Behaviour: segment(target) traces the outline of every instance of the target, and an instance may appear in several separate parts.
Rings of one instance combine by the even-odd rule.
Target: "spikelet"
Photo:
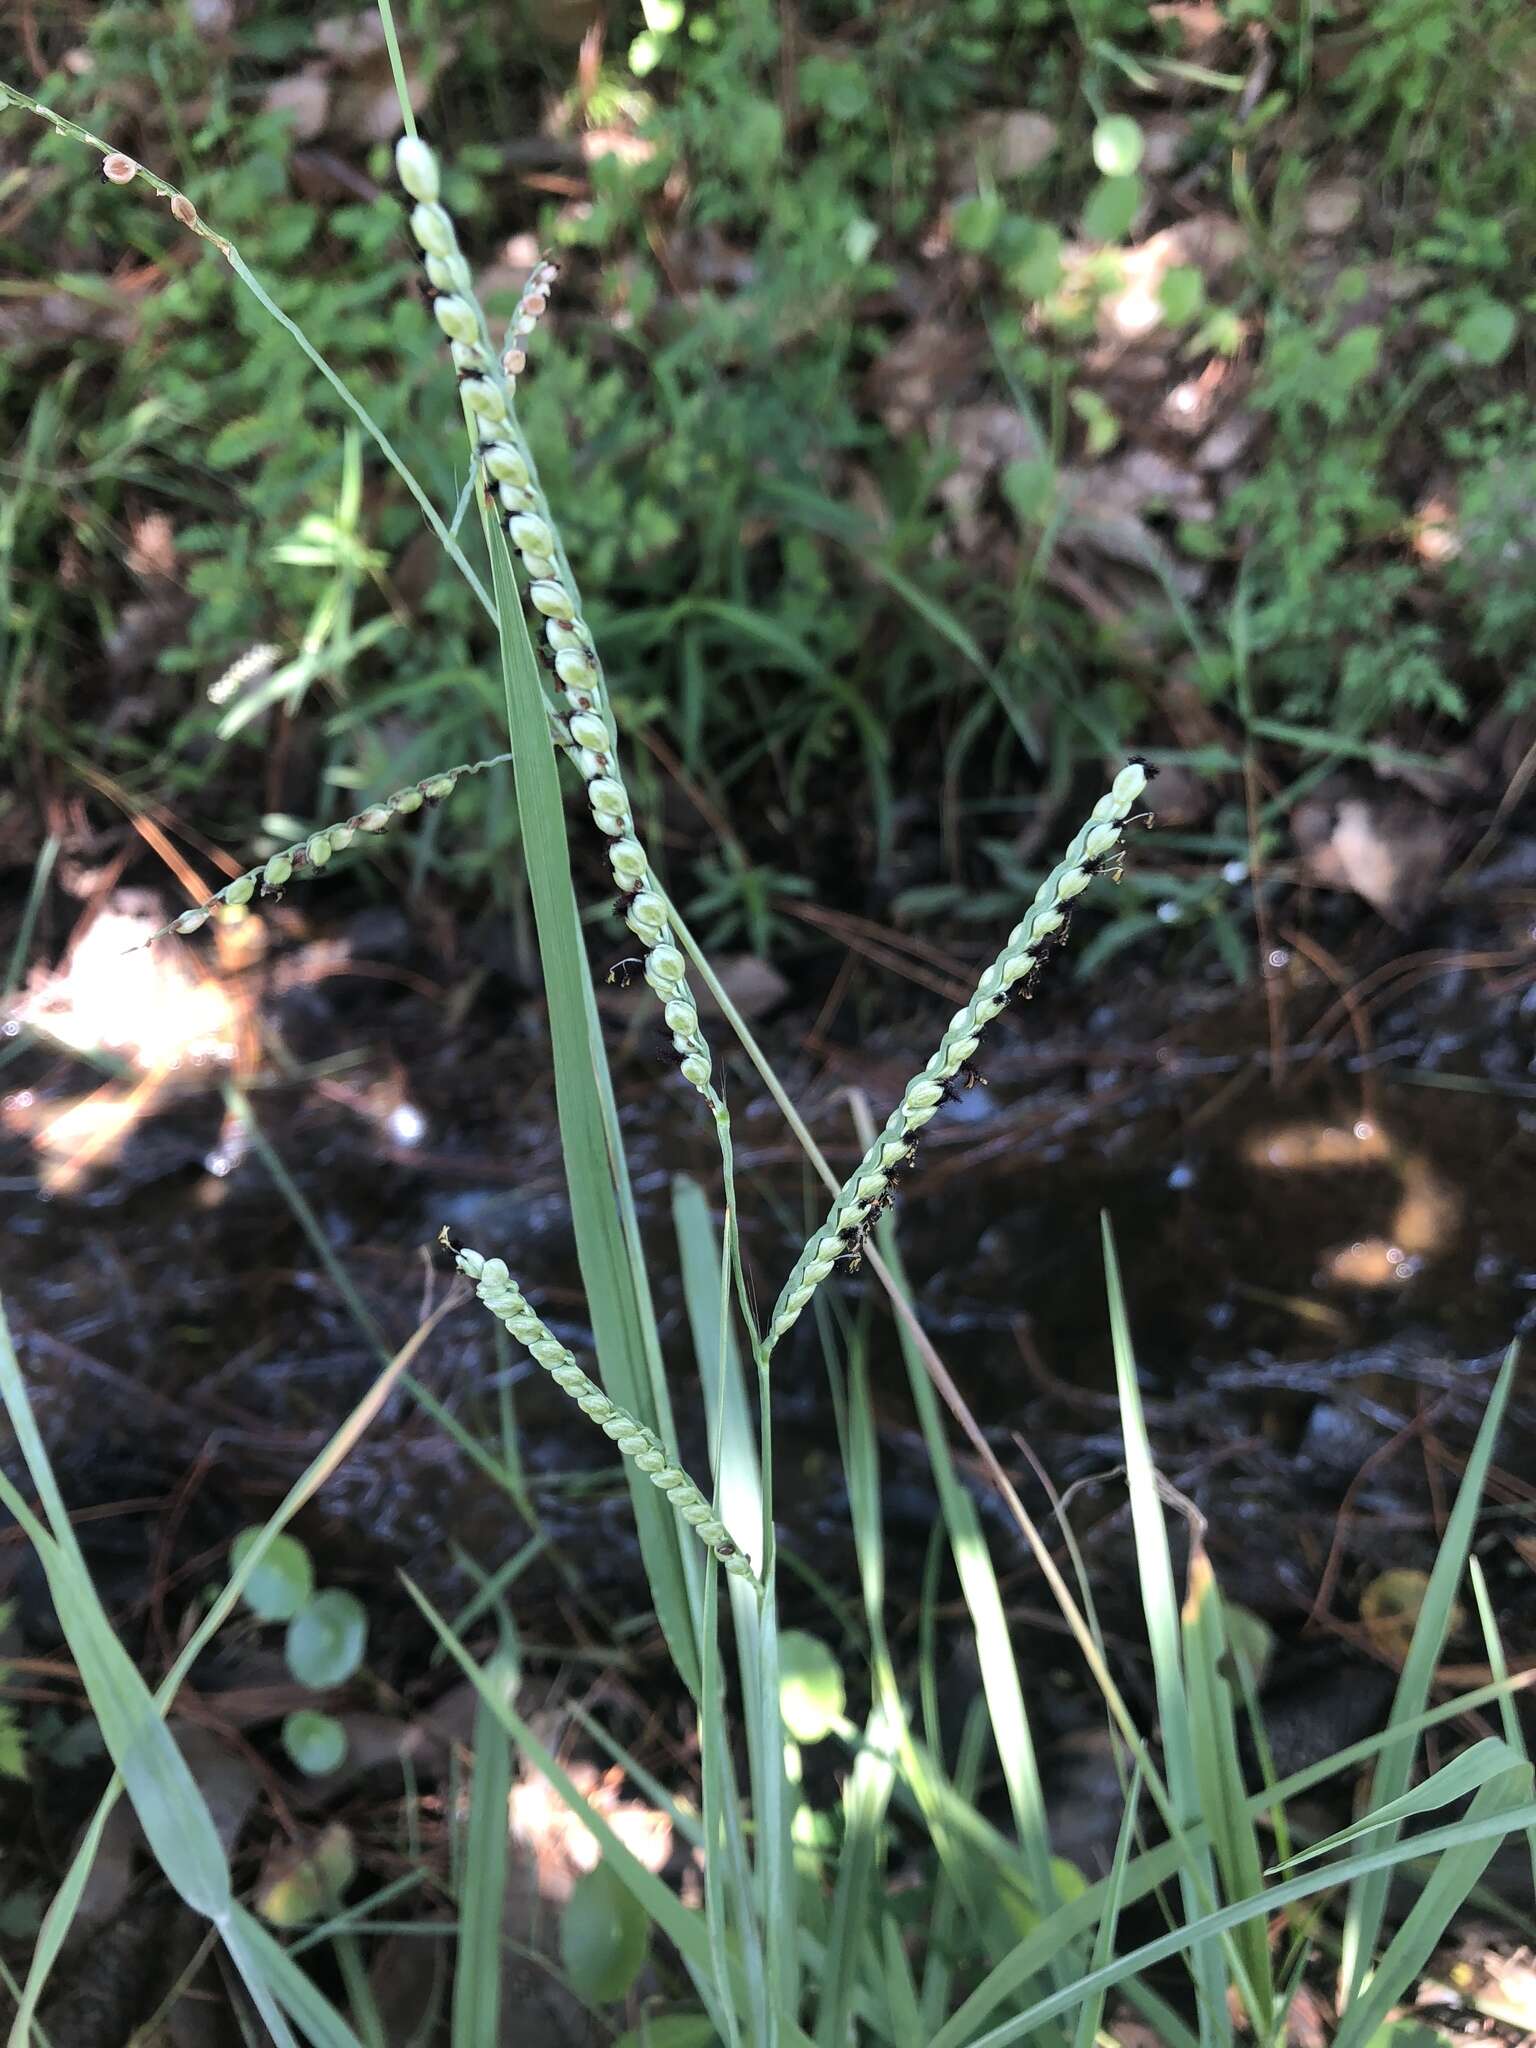
[[[502,1260],[453,1246],[445,1229],[439,1241],[451,1252],[460,1271],[474,1284],[478,1299],[510,1332],[568,1396],[667,1497],[680,1519],[690,1526],[727,1572],[759,1587],[753,1568],[701,1491],[674,1460],[658,1435],[612,1401],[582,1369],[523,1297]]]
[[[439,276],[455,285],[432,300],[433,317],[450,342],[465,412],[491,502],[528,581],[528,600],[542,628],[547,657],[569,714],[565,721],[570,755],[585,783],[593,822],[607,840],[610,869],[627,904],[625,919],[644,949],[644,976],[660,1002],[680,1073],[704,1098],[719,1123],[725,1122],[726,1108],[714,1085],[712,1060],[665,901],[638,833],[616,752],[614,726],[601,667],[553,519],[510,410],[515,381],[526,362],[525,344],[545,310],[557,273],[553,264],[542,259],[531,274],[513,320],[506,354],[494,361],[451,220],[436,198],[440,183],[435,159],[418,140],[409,137],[396,147],[400,181],[416,203],[409,224],[435,287]]]
[[[270,856],[264,863],[241,874],[208,899],[182,913],[143,942],[148,944],[171,933],[186,936],[199,930],[220,906],[235,907],[249,903],[256,895],[271,896],[292,882],[324,868],[336,854],[350,849],[360,834],[377,837],[389,831],[399,820],[448,798],[462,779],[510,762],[513,755],[505,753],[432,774]]]
[[[1062,862],[1045,878],[1024,918],[1014,927],[1001,954],[983,974],[969,1003],[953,1017],[936,1052],[908,1085],[898,1105],[837,1196],[823,1226],[806,1243],[775,1305],[766,1336],[769,1350],[791,1329],[819,1286],[839,1261],[856,1256],[865,1232],[889,1198],[893,1178],[909,1162],[917,1136],[949,1094],[956,1077],[963,1075],[987,1025],[1003,1010],[1016,986],[1027,986],[1045,956],[1063,941],[1071,903],[1119,849],[1127,818],[1147,785],[1147,771],[1135,762],[1122,770],[1070,845]]]

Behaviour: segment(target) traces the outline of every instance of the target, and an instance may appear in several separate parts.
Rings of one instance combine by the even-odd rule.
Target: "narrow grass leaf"
[[[822,1988],[815,2035],[817,2048],[841,2048],[849,2036],[858,1968],[878,1906],[878,1882],[883,1862],[886,1819],[895,1773],[878,1753],[885,1741],[883,1718],[878,1704],[871,1714],[868,1730],[870,1746],[860,1750],[843,1792],[843,1826],[827,1949],[830,1973]]]
[[[1496,1852],[1499,1836],[1491,1836],[1438,1853],[1408,1914],[1374,1969],[1367,1990],[1352,2002],[1335,2037],[1333,2048],[1363,2048],[1386,2018],[1391,2007],[1407,1992]],[[1530,1793],[1533,1772],[1528,1764],[1518,1763],[1479,1788],[1467,1813],[1468,1822],[1495,1819],[1519,1809]]]
[[[1105,1883],[1104,1905],[1094,1944],[1091,1968],[1100,1970],[1112,1959],[1125,1887],[1127,1867],[1138,1827],[1142,1781],[1139,1769],[1133,1775],[1126,1797],[1111,1868]],[[1103,1991],[1087,1996],[1077,2017],[1072,2048],[1094,2048],[1103,2015],[1105,1996]]]
[[[1512,1343],[1496,1377],[1428,1583],[1388,1719],[1389,1733],[1423,1710],[1449,1628],[1455,1596],[1466,1566],[1488,1470],[1513,1381],[1520,1348]],[[1387,1877],[1373,1872],[1354,1888],[1346,1913],[1341,1971],[1343,2007],[1351,2006],[1365,1984],[1379,1939],[1387,1892]],[[1373,1809],[1389,1806],[1406,1791],[1418,1745],[1416,1738],[1407,1735],[1383,1748],[1372,1781],[1368,1802]]]
[[[1262,1894],[1263,1866],[1254,1822],[1244,1811],[1245,1785],[1231,1690],[1225,1673],[1234,1666],[1235,1652],[1229,1638],[1219,1588],[1203,1541],[1192,1531],[1186,1596],[1181,1621],[1194,1764],[1204,1820],[1208,1824],[1225,1895],[1230,1900]],[[1274,2010],[1274,1989],[1266,1928],[1251,1922],[1234,1937],[1258,2003],[1255,2025],[1261,2034]]]
[[[891,1913],[882,1912],[880,1919],[881,1951],[884,1969],[884,1990],[891,2035],[896,2048],[926,2048],[926,2036],[917,1999],[916,1987],[900,1928]]]
[[[1108,1216],[1102,1224],[1108,1304],[1138,1572],[1152,1659],[1169,1794],[1180,1830],[1200,1818],[1200,1787],[1195,1767],[1189,1704],[1182,1665],[1180,1623],[1161,1492],[1148,1437],[1127,1314]],[[1219,1949],[1205,1943],[1190,1950],[1190,1965],[1196,1982],[1201,2040],[1229,2040],[1232,2028],[1225,2001],[1225,1974]],[[1179,1879],[1187,1918],[1193,1920],[1214,1896],[1214,1875],[1208,1852],[1196,1851]],[[1247,1985],[1250,2012],[1258,2026],[1264,2026],[1268,2015],[1254,2010],[1255,1990]]]
[[[725,2007],[741,2012],[744,1986],[735,1968],[725,1983],[717,1981],[707,1930],[701,1915],[684,1907],[672,1891],[641,1864],[599,1812],[591,1806],[556,1759],[512,1705],[499,1694],[424,1595],[408,1578],[402,1582],[451,1655],[528,1761],[596,1838],[605,1859],[675,1949],[719,2031],[726,2033]],[[808,2036],[780,2015],[786,2038],[794,2048],[806,2048]]]
[[[445,1310],[446,1303],[420,1326],[291,1488],[265,1526],[262,1537],[252,1543],[178,1655],[153,1697],[157,1713],[165,1713],[192,1667],[240,1601],[270,1542],[331,1476],[379,1412]],[[84,1892],[113,1808],[123,1788],[121,1778],[115,1775],[101,1798],[39,1928],[22,1997],[9,2039],[11,2048],[22,2048],[28,2037],[34,2015]],[[22,1445],[41,1447],[18,1374]],[[0,1309],[0,1381],[7,1383],[15,1363],[3,1315]],[[43,1465],[54,1498],[58,1494],[44,1460]]]
[[[1496,1682],[1506,1681],[1508,1670],[1503,1644],[1480,1561],[1475,1556],[1469,1559],[1469,1571],[1492,1675]],[[1523,1761],[1531,1761],[1519,1713],[1512,1696],[1504,1694],[1498,1702],[1506,1742]],[[1526,1832],[1532,1875],[1532,1896],[1536,1899],[1536,1829]]]
[[[1383,1807],[1375,1808],[1359,1821],[1300,1851],[1273,1868],[1292,1868],[1404,1821],[1459,1801],[1522,1763],[1520,1753],[1501,1740],[1491,1737],[1480,1740],[1400,1798]]]
[[[156,1710],[147,1686],[113,1631],[92,1584],[32,1413],[4,1314],[0,1304],[0,1396],[55,1534],[43,1534],[7,1483],[11,1509],[30,1531],[57,1613],[108,1750],[121,1775],[146,1836],[169,1881],[188,1905],[216,1922],[227,1913],[232,1898],[228,1866],[218,1834],[189,1766]]]
[[[458,1936],[452,1996],[451,2048],[479,2048],[500,2038],[502,1974],[502,1923],[508,1871],[508,1816],[512,1769],[511,1746],[505,1731],[483,1696],[477,1699],[473,1729],[473,1763],[467,1835],[458,1891]],[[508,1658],[494,1659],[486,1672],[487,1683],[510,1690],[514,1680]]]
[[[675,1440],[664,1394],[653,1315],[574,891],[556,761],[549,739],[546,702],[503,536],[495,529],[488,534],[499,620],[509,733],[527,869],[545,978],[562,1146],[578,1252],[602,1381],[610,1396],[669,1441]],[[625,1471],[652,1597],[675,1664],[690,1692],[697,1694],[701,1681],[696,1598],[699,1580],[671,1509],[646,1479],[626,1462]]]
[[[283,2010],[301,2030],[311,2048],[365,2048],[352,2028],[266,1927],[238,1903],[233,1907],[231,1931]],[[283,2038],[292,2039],[284,2027]]]
[[[1052,1870],[1050,1830],[1035,1748],[1000,1589],[973,1500],[958,1478],[944,1420],[926,1365],[905,1320],[898,1318],[896,1331],[975,1640],[984,1696],[1035,1905],[1044,1914],[1057,1904]],[[876,1228],[881,1254],[899,1288],[908,1289],[893,1221],[888,1211]],[[1053,1958],[1050,1968],[1058,1983],[1069,1981],[1072,1965],[1069,1951]],[[858,1134],[866,1147],[874,1135],[865,1110]]]
[[[936,2026],[932,2048],[958,2048],[993,2008],[1035,1974],[1051,1951],[1092,1931],[1103,1909],[1104,1881],[1061,1908],[999,1962],[942,2030]],[[1245,1811],[1255,1818],[1376,1757],[1390,1737],[1384,1730],[1294,1773],[1246,1799]],[[959,1802],[950,1819],[989,1872],[1006,1874],[1018,1867],[1018,1857],[977,1812]],[[1137,1855],[1128,1869],[1123,1902],[1135,1902],[1166,1881],[1178,1866],[1181,1850],[1171,1842]],[[1501,1687],[1494,1683],[1446,1702],[1404,1727],[1416,1733],[1459,1717],[1501,1695]],[[1190,1846],[1201,1847],[1209,1837],[1203,1825],[1190,1830]],[[1268,1902],[1276,1909],[1282,1903],[1272,1890]],[[1360,1867],[1353,1864],[1341,1874],[1347,1877]]]
[[[1038,1930],[989,1972],[962,2007],[935,2036],[929,2048],[1009,2048],[1101,1988],[1111,1988],[1201,1944],[1220,1939],[1247,1920],[1284,1909],[1342,1882],[1355,1882],[1373,1874],[1387,1876],[1399,1866],[1417,1859],[1440,1859],[1449,1852],[1474,1845],[1495,1845],[1508,1834],[1536,1822],[1536,1802],[1528,1800],[1515,1806],[1485,1811],[1391,1848],[1357,1856],[1335,1869],[1307,1874],[1272,1888],[1262,1900],[1245,1900],[1215,1910],[1137,1948],[1099,1970],[1091,1971],[1066,1990],[1052,1994],[982,2035],[973,2033],[977,2006],[997,2003],[999,1981],[1010,1985],[1019,1982],[1019,1953],[1028,1949],[1038,1970],[1038,1946],[1044,1930]]]
[[[722,1747],[719,1781],[731,1788],[732,1810],[725,1815],[739,1892],[735,1903],[749,1985],[757,2000],[763,1942],[777,1952],[786,1929],[794,1926],[793,1866],[788,1851],[782,1732],[778,1707],[777,1606],[764,1542],[765,1512],[764,1481],[739,1350],[730,1320],[724,1249],[717,1238],[702,1187],[685,1175],[673,1181],[672,1202],[686,1308],[709,1426],[717,1511],[758,1572],[770,1572],[761,1602],[750,1586],[727,1579],[737,1651],[753,1810],[758,1820],[757,1895],[739,1883],[745,1872],[727,1740],[712,1722],[725,1716],[719,1688],[710,1689],[700,1709],[712,1718],[702,1724]],[[777,1958],[783,2004],[793,2002],[784,1974],[793,1962]],[[759,2025],[772,2028],[772,2004],[759,2009]]]

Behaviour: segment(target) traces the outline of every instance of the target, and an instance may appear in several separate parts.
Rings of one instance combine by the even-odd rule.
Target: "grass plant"
[[[619,760],[617,723],[582,598],[515,411],[517,382],[552,279],[541,264],[497,350],[441,193],[439,161],[416,134],[386,7],[406,130],[396,161],[454,369],[480,506],[485,567],[472,563],[416,478],[410,489],[495,627],[521,833],[543,969],[564,1167],[598,1371],[590,1377],[531,1309],[500,1258],[454,1253],[482,1302],[619,1447],[656,1618],[697,1726],[699,1803],[654,1789],[703,1874],[697,1906],[643,1864],[521,1708],[504,1621],[487,1655],[479,1602],[457,1626],[415,1585],[411,1595],[478,1698],[469,1807],[453,1884],[455,1959],[448,2025],[454,2048],[488,2048],[517,2023],[500,2005],[506,1804],[513,1763],[546,1779],[595,1839],[629,1965],[579,1985],[625,2039],[751,2048],[994,2048],[1025,2039],[1078,2048],[1114,2035],[1121,2003],[1172,2048],[1282,2043],[1325,1911],[1341,1923],[1336,2043],[1373,2043],[1506,1837],[1536,1827],[1531,1773],[1513,1700],[1532,1673],[1509,1676],[1485,1605],[1493,1683],[1431,1707],[1429,1701],[1515,1375],[1514,1350],[1497,1370],[1382,1733],[1280,1783],[1254,1782],[1243,1740],[1256,1703],[1233,1676],[1244,1651],[1196,1519],[1181,1577],[1167,1528],[1170,1504],[1143,1413],[1131,1329],[1107,1225],[1102,1254],[1154,1717],[1134,1717],[1083,1602],[1074,1596],[923,1329],[902,1270],[890,1184],[1013,991],[1026,989],[1094,876],[1115,865],[1147,772],[1125,764],[882,1126],[864,1116],[861,1164],[839,1186],[758,1047],[738,1034],[834,1199],[762,1321],[741,1226],[723,1057],[706,1044],[689,976],[719,987],[646,852]],[[9,2048],[43,2042],[37,2013],[117,1798],[126,1793],[164,1878],[217,1938],[252,2007],[251,2038],[370,2048],[380,2025],[360,1959],[399,1897],[383,1891],[313,1927],[350,1996],[343,2013],[301,1961],[317,1943],[278,1936],[251,1912],[171,1719],[180,1688],[288,1522],[335,1471],[431,1338],[448,1302],[418,1329],[240,1558],[155,1691],[130,1661],[92,1583],[2,1322],[0,1388],[32,1493],[0,1477],[0,1496],[36,1554],[117,1773],[45,1914],[10,2021]],[[677,1075],[708,1105],[720,1146],[719,1185],[676,1184],[674,1219],[696,1374],[666,1371],[586,952],[559,764],[581,782],[582,830],[600,833],[674,1051]],[[1040,1777],[1030,1684],[1014,1647],[1000,1553],[949,1443],[946,1402],[1031,1551],[1099,1692],[1126,1784],[1110,1869],[1093,1882],[1057,1857]],[[932,1662],[904,1667],[891,1636],[879,1446],[869,1366],[875,1310],[827,1283],[861,1248],[891,1305],[940,1505],[934,1555],[953,1561],[982,1685],[958,1740],[941,1724]],[[826,1601],[837,1697],[812,1726],[803,1717],[805,1650],[780,1628],[770,1360],[806,1310],[825,1367],[859,1578],[857,1607]],[[450,791],[482,761],[425,780],[243,874],[214,899],[239,906]],[[1323,1840],[1304,1840],[1301,1794],[1366,1767],[1355,1822]],[[1496,1700],[1505,1731],[1430,1762],[1424,1735]],[[673,1389],[688,1386],[709,1452],[705,1484],[677,1465]],[[122,182],[148,181],[275,311],[233,251],[163,182],[128,162]],[[819,1741],[841,1752],[831,1796],[813,1790],[803,1753]],[[671,2010],[653,2024],[634,2002],[646,1954]],[[1151,1899],[1165,1931],[1133,1941],[1126,1916]],[[601,1737],[637,1784],[648,1765]],[[342,387],[347,407],[388,453],[364,406]],[[172,929],[192,933],[212,910],[196,905]]]

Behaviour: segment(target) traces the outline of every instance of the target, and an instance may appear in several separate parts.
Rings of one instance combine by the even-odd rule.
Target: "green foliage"
[[[27,1775],[27,1740],[26,1731],[14,1706],[8,1701],[0,1699],[0,1777],[22,1779]],[[14,1611],[13,1603],[0,1603],[0,1636],[9,1628]],[[0,1685],[8,1682],[10,1675],[9,1667],[0,1659]]]
[[[914,13],[867,4],[787,45],[778,8],[647,0],[575,92],[569,55],[534,43],[513,59],[471,6],[452,4],[453,209],[478,260],[514,228],[571,251],[556,347],[538,349],[518,403],[613,663],[616,706],[631,729],[655,725],[718,808],[742,798],[741,845],[676,861],[677,899],[726,942],[779,947],[805,820],[852,771],[887,855],[907,772],[920,790],[940,781],[934,734],[965,727],[972,796],[1021,776],[1025,698],[1059,706],[1055,744],[1095,751],[1146,721],[1115,642],[1035,574],[1022,592],[1004,555],[957,553],[936,495],[948,465],[944,401],[891,430],[871,392],[937,228],[981,283],[954,319],[987,333],[960,402],[1025,406],[1048,424],[1030,501],[1046,514],[1027,543],[1051,553],[1059,460],[1112,461],[1143,424],[1081,371],[1126,241],[1178,223],[1151,140],[1158,92],[1173,83],[1190,126],[1181,148],[1196,203],[1220,206],[1231,182],[1253,244],[1230,277],[1179,261],[1154,280],[1172,376],[1224,355],[1256,362],[1266,437],[1222,489],[1221,517],[1178,535],[1181,553],[1214,566],[1197,610],[1207,650],[1232,640],[1235,566],[1256,619],[1255,708],[1384,738],[1403,719],[1469,716],[1477,707],[1462,654],[1514,646],[1519,579],[1448,572],[1430,608],[1405,590],[1412,473],[1448,455],[1457,423],[1515,373],[1529,292],[1536,165],[1498,83],[1519,52],[1516,0],[1372,0],[1359,18],[1247,5],[1285,58],[1261,104],[1238,119],[1221,77],[1185,65],[1176,26],[1128,0],[962,0]],[[485,624],[463,579],[445,572],[419,587],[418,511],[289,339],[163,208],[79,175],[75,145],[43,131],[30,146],[49,187],[34,199],[21,243],[28,289],[48,276],[58,247],[82,253],[68,290],[89,306],[124,250],[157,267],[120,340],[84,327],[53,410],[33,404],[53,361],[23,344],[0,369],[0,406],[78,480],[25,494],[13,515],[34,681],[7,701],[4,733],[54,751],[89,726],[100,764],[137,797],[177,802],[212,826],[211,792],[253,791],[275,735],[296,723],[294,831],[439,764],[485,754],[494,692],[458,687],[484,670]],[[154,44],[158,105],[146,141],[352,385],[451,520],[466,477],[442,418],[435,354],[397,206],[306,191],[289,116],[261,109],[264,86],[304,62],[314,24],[290,4],[243,28],[238,80],[183,17],[120,0],[92,16],[81,62],[44,95],[112,134]],[[172,522],[185,607],[156,653],[159,705],[146,726],[103,719],[70,649],[131,597],[111,576],[149,477]],[[1342,275],[1295,254],[1304,191],[1341,124],[1398,168],[1405,196],[1392,241],[1424,285],[1382,295],[1363,226]],[[569,124],[630,130],[638,148],[595,158],[583,207],[550,208],[509,174],[494,122],[527,118],[555,84]],[[466,788],[462,831],[428,839],[415,859],[472,889],[502,878],[516,829],[504,797]],[[1034,169],[1001,169],[995,121],[1019,111],[1056,124]],[[266,682],[215,704],[218,680],[255,647],[278,650]],[[216,821],[236,844],[261,838],[261,808],[235,794]],[[980,650],[996,681],[988,704],[940,617]],[[1017,462],[983,500],[1021,502]],[[65,582],[47,567],[78,550],[88,575]],[[1201,667],[1215,695],[1231,686],[1209,651]],[[1343,593],[1314,615],[1318,578]]]
[[[606,1863],[600,1863],[575,1883],[561,1919],[561,1956],[565,1971],[577,1993],[592,2004],[609,2004],[625,1997],[645,1966],[649,1945],[649,1920],[640,1905]]]
[[[804,1631],[786,1631],[780,1639],[780,1685],[779,1708],[786,1730],[798,1742],[810,1745],[824,1740],[842,1723],[845,1706],[844,1680],[836,1658],[825,1643]]]
[[[315,1593],[290,1621],[285,1639],[285,1654],[294,1678],[317,1691],[342,1684],[360,1667],[366,1647],[368,1628],[366,1610],[353,1594],[334,1588]]]
[[[309,1709],[300,1709],[286,1716],[282,1729],[283,1746],[297,1767],[308,1775],[324,1775],[338,1768],[346,1757],[348,1745],[345,1729],[335,1717]]]
[[[263,1622],[286,1623],[284,1646],[289,1669],[296,1681],[317,1691],[344,1684],[359,1668],[367,1647],[367,1611],[355,1596],[340,1589],[316,1589],[312,1555],[298,1539],[281,1532],[271,1537],[243,1584],[241,1599]],[[300,1710],[288,1716],[283,1728],[283,1744],[299,1769],[318,1776],[336,1768],[344,1758],[347,1746],[344,1730],[332,1717],[312,1710]],[[257,1525],[240,1532],[231,1547],[231,1573],[239,1572],[266,1531]]]
[[[271,1540],[246,1583],[242,1597],[253,1612],[266,1621],[289,1621],[311,1596],[314,1584],[313,1566],[308,1549],[295,1538],[280,1534]],[[231,1545],[231,1570],[237,1570],[264,1533],[260,1526],[243,1529]]]
[[[1536,504],[1536,410],[1525,400],[1485,407],[1472,426],[1447,435],[1448,448],[1463,461],[1456,521],[1457,548],[1445,568],[1446,586],[1464,603],[1471,619],[1474,650],[1504,666],[1512,705],[1525,705],[1536,699],[1536,577],[1533,573],[1532,507]]]

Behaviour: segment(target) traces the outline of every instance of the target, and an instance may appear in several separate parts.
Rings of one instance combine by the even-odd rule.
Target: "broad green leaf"
[[[648,1951],[649,1923],[644,1910],[606,1863],[601,1863],[575,1883],[561,1919],[560,1944],[564,1969],[577,1993],[591,2004],[608,2004],[625,1997],[643,1969]]]
[[[993,243],[1003,222],[1005,211],[1003,200],[995,193],[985,193],[961,199],[951,208],[949,217],[951,233],[956,246],[963,251],[976,254],[984,253]]]
[[[1082,214],[1081,225],[1084,236],[1093,241],[1118,242],[1128,234],[1141,204],[1143,187],[1136,176],[1128,174],[1102,178],[1091,193]]]
[[[1512,308],[1491,298],[1479,300],[1464,312],[1456,323],[1452,337],[1455,344],[1475,365],[1490,367],[1502,361],[1513,346],[1519,330],[1518,316]]]
[[[1182,326],[1199,314],[1205,305],[1205,282],[1203,273],[1195,265],[1174,266],[1165,272],[1157,288],[1157,298],[1165,319],[1173,326]]]
[[[286,1929],[315,1922],[336,1909],[356,1873],[356,1855],[350,1830],[335,1822],[309,1843],[296,1847],[264,1874],[256,1895],[257,1910],[269,1924]]]
[[[1060,230],[1050,223],[1031,222],[1025,234],[1016,223],[1011,237],[1012,245],[1006,270],[1007,282],[1028,301],[1037,302],[1047,299],[1058,289],[1063,277],[1063,240]]]
[[[1109,115],[1096,124],[1092,139],[1092,155],[1096,167],[1107,180],[1128,177],[1137,171],[1144,153],[1145,142],[1142,130],[1134,119],[1125,115]]]
[[[344,1727],[334,1716],[311,1710],[298,1710],[285,1718],[282,1728],[282,1740],[285,1749],[297,1768],[308,1775],[323,1776],[339,1768],[347,1755],[348,1741]]]
[[[842,1670],[830,1649],[820,1639],[800,1630],[788,1630],[780,1635],[780,1712],[786,1730],[795,1741],[809,1745],[822,1741],[841,1724],[846,1701]]]
[[[289,1668],[299,1682],[319,1691],[342,1684],[359,1669],[366,1648],[368,1625],[366,1610],[356,1596],[339,1589],[327,1589],[315,1594],[291,1619],[285,1639],[285,1651]]]
[[[242,1596],[246,1604],[264,1621],[289,1621],[309,1599],[314,1585],[313,1563],[306,1547],[294,1537],[279,1533],[268,1542],[245,1583]],[[231,1568],[237,1570],[267,1534],[265,1524],[242,1529],[231,1546]]]

